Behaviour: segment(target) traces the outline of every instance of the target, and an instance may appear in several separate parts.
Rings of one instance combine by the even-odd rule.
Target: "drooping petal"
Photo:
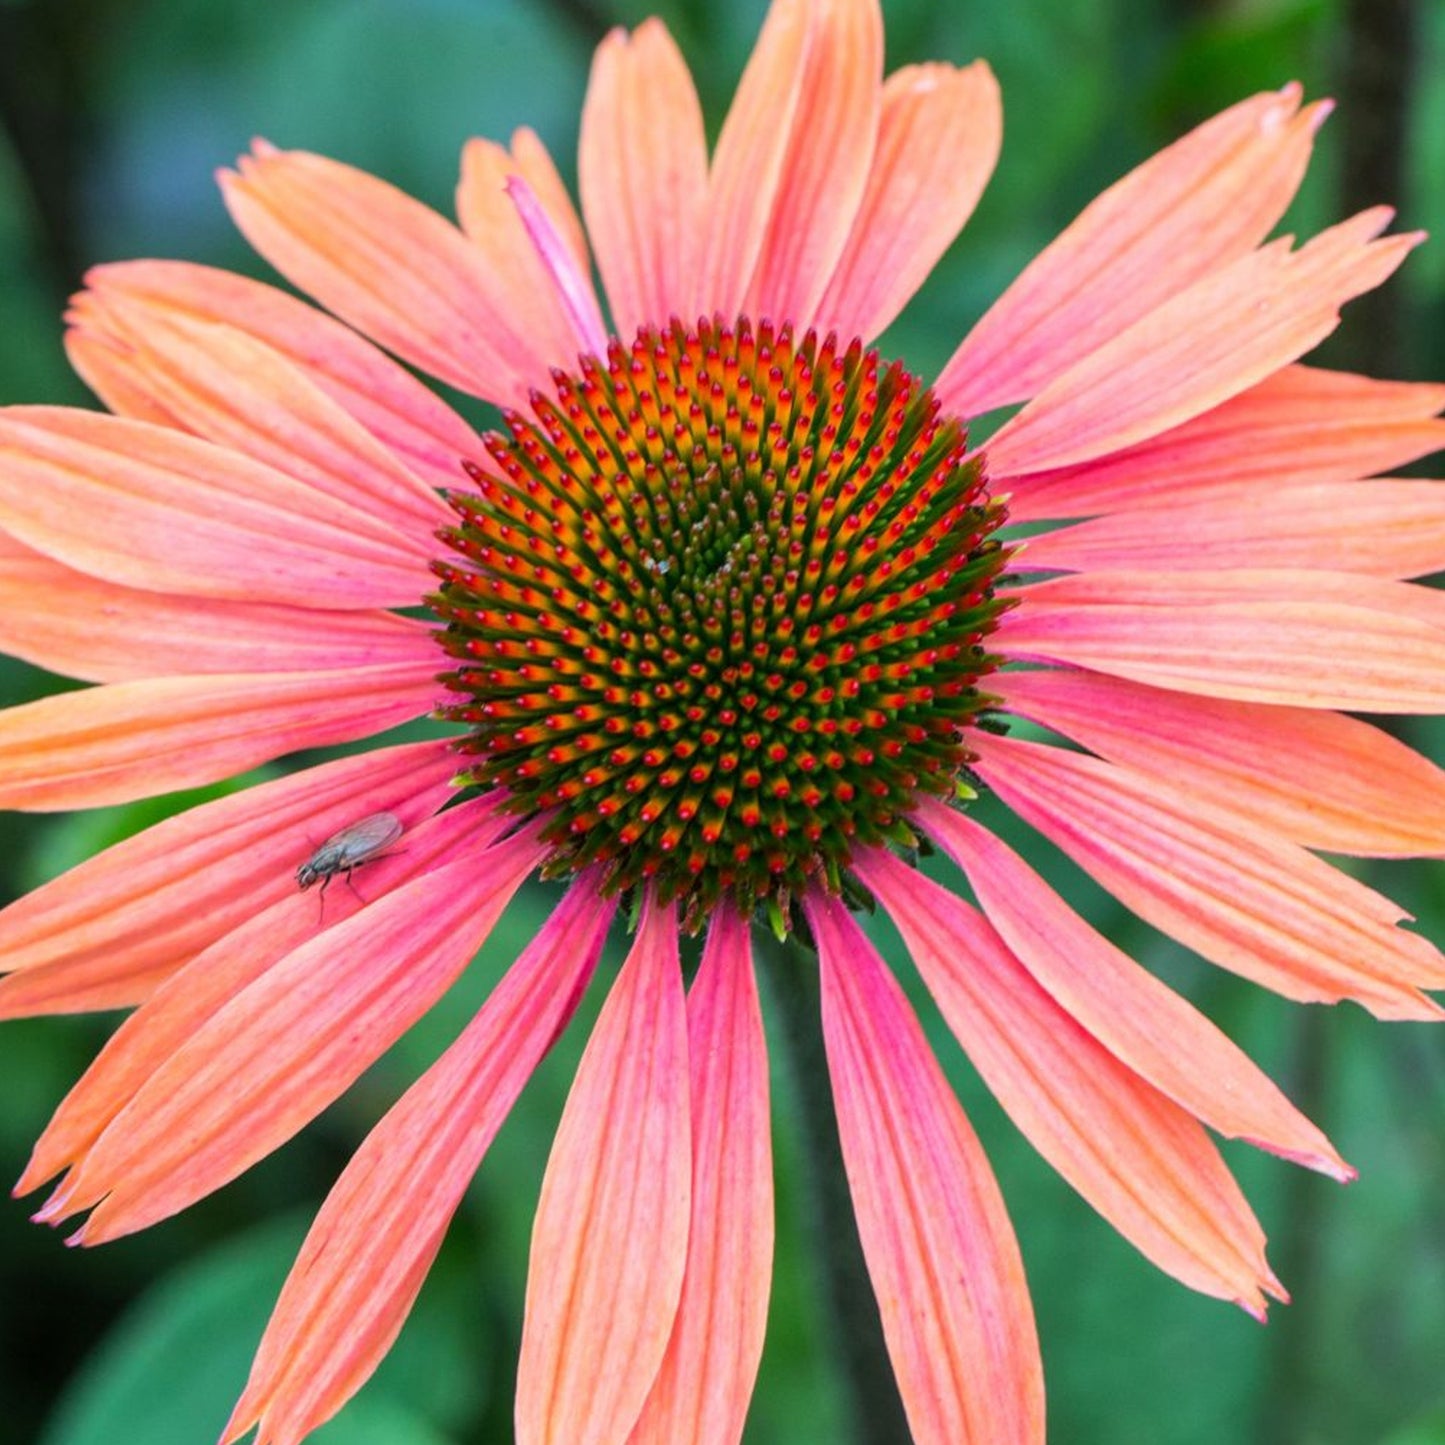
[[[125,364],[125,352],[101,351],[94,343],[100,339],[121,340],[113,329],[114,300],[157,314],[229,326],[261,340],[290,361],[413,470],[437,486],[457,485],[460,458],[484,455],[481,442],[463,420],[423,384],[348,327],[283,291],[226,271],[184,262],[144,260],[98,266],[86,273],[87,290],[74,298],[69,319],[74,327],[67,345],[80,373],[115,412],[145,420],[166,420],[152,413],[148,392],[132,410],[134,383]],[[81,358],[74,344],[92,341]]]
[[[461,848],[474,857],[509,828],[509,820],[493,798],[478,798],[421,821],[404,833],[404,843],[367,864],[359,884],[348,881],[320,899],[302,896],[293,884],[285,897],[266,904],[260,889],[252,912],[172,972],[150,998],[118,1028],[55,1113],[39,1141],[15,1193],[23,1194],[80,1162],[102,1134],[159,1071],[230,1002],[295,951],[401,885],[451,860]],[[36,976],[33,970],[6,981],[23,984]]]
[[[1088,516],[1122,509],[1221,500],[1305,485],[1349,481],[1389,470],[1445,447],[1445,421],[1436,416],[1445,406],[1445,386],[1383,381],[1294,364],[1189,421],[1135,445],[1080,464],[1011,478],[1010,516],[1019,521]]]
[[[1044,1402],[1040,1360],[1027,1284],[1013,1232],[986,1159],[899,987],[843,905],[817,894],[806,905],[819,950],[824,1034],[844,1159],[862,1244],[912,1435],[917,1445],[1040,1445],[1044,1438]]]
[[[1357,719],[1322,710],[1264,706],[1179,693],[1094,673],[1064,669],[994,673],[987,684],[1008,709],[1065,735],[1111,761],[1164,778],[1235,813],[1243,826],[1263,826],[1307,847],[1337,853],[1386,857],[1445,856],[1445,771],[1383,731]]]
[[[408,470],[387,447],[309,377],[306,371],[265,342],[231,326],[201,321],[103,294],[92,299],[89,316],[104,314],[104,325],[120,337],[128,383],[142,387],[173,425],[252,458],[365,511],[380,536],[409,538],[424,561],[434,550],[433,531],[450,514],[432,487]]]
[[[986,443],[987,462],[994,479],[1085,462],[1147,439],[1216,407],[1304,354],[1336,328],[1343,303],[1381,284],[1423,237],[1416,232],[1376,239],[1392,215],[1383,208],[1366,212],[1320,234],[1295,252],[1276,242],[1204,277],[1060,374]]]
[[[592,349],[569,318],[508,191],[509,181],[520,176],[535,195],[525,167],[500,144],[476,137],[464,147],[456,201],[461,228],[478,249],[490,271],[506,289],[516,320],[546,353],[570,364],[578,352]],[[569,200],[562,216],[555,214],[555,193],[539,203],[560,234],[567,236],[572,267],[591,293],[590,272],[584,249],[579,262],[571,240]]]
[[[472,242],[438,214],[377,177],[318,155],[260,145],[220,179],[228,209],[246,238],[282,275],[376,342],[441,379],[497,404],[520,403],[549,365],[571,363],[572,356],[546,354],[524,330],[524,320]]]
[[[889,911],[948,1023],[996,1098],[1043,1156],[1095,1209],[1160,1268],[1202,1293],[1230,1300],[1263,1319],[1267,1294],[1285,1297],[1264,1258],[1264,1233],[1202,1126],[1119,1061],[1041,988],[976,909],[882,851],[862,864],[862,872]]]
[[[1023,604],[1005,617],[993,645],[1010,658],[1068,663],[1159,687],[1248,702],[1387,713],[1434,713],[1445,709],[1445,607],[1438,593],[1411,584],[1344,574],[1283,569],[1222,569],[1196,572],[1109,571],[1057,578],[1022,589]]]
[[[1299,1112],[1237,1046],[1185,1000],[1097,933],[1004,843],[970,819],[932,799],[921,799],[917,816],[932,838],[963,868],[990,926],[1051,997],[1124,1065],[1219,1133],[1244,1140],[1345,1181],[1355,1176],[1321,1132]]]
[[[229,450],[169,428],[70,408],[16,407],[0,412],[0,525],[29,546],[84,572],[122,585],[188,595],[334,609],[415,605],[430,586],[424,555],[402,535],[381,527],[361,508]]]
[[[235,673],[249,670],[360,667],[435,658],[435,646],[423,624],[382,611],[328,612],[268,603],[187,597],[120,586],[75,571],[0,532],[0,650],[59,674],[94,682],[126,681],[161,674]]]
[[[168,1217],[226,1183],[286,1141],[337,1097],[435,1002],[468,963],[515,891],[545,852],[532,829],[485,850],[459,844],[448,861],[379,898],[296,948],[224,1004],[147,1081],[66,1178],[38,1217],[48,1223],[95,1206],[73,1240],[88,1245],[112,1240]]]
[[[408,830],[445,802],[458,762],[446,741],[371,750],[270,781],[178,814],[101,852],[0,910],[0,959],[12,976],[0,983],[0,1014],[24,1011],[22,976],[46,975],[45,989],[59,988],[73,1008],[99,1008],[137,1002],[146,994],[133,992],[137,980],[168,976],[213,942],[296,890],[294,872],[322,840],[375,811],[393,812]],[[91,990],[122,989],[121,995],[100,1003]]]
[[[687,999],[692,1115],[692,1201],[686,1272],[671,1341],[629,1445],[737,1445],[742,1433],[764,1340],[773,1252],[774,1223],[767,1056],[746,923],[726,906],[712,916],[699,972]]]
[[[974,210],[997,160],[1002,134],[1002,111],[998,84],[985,61],[961,69],[942,63],[908,66],[888,77],[883,86],[879,137],[866,190],[845,247],[817,309],[817,329],[870,340],[883,331],[918,289]]]
[[[581,879],[573,887],[459,1038],[376,1126],[348,1163],[313,1224],[270,1319],[248,1381],[222,1439],[231,1442],[259,1424],[258,1445],[287,1445],[298,1442],[336,1412],[370,1375],[399,1333],[472,1176],[535,1066],[567,1023],[599,956],[615,904],[600,897],[594,879]]]
[[[1328,108],[1316,105],[1299,112],[1300,88],[1292,84],[1279,93],[1258,94],[1214,117],[1134,170],[1096,199],[1024,271],[964,341],[934,386],[946,409],[971,416],[1036,394],[1067,368],[1190,285],[1248,252],[1268,234],[1294,195],[1308,160],[1313,137]]]
[[[687,1251],[690,1205],[690,1121],[687,1024],[678,951],[675,909],[648,901],[634,944],[597,1021],[559,1124],[534,1221],[516,1403],[517,1445],[595,1445],[626,1440],[664,1357],[677,1309]]]
[[[435,659],[329,671],[182,676],[115,683],[48,697],[0,712],[0,807],[37,811],[55,811],[104,806],[214,782],[300,749],[326,746],[373,735],[429,712],[436,696]]]
[[[1085,571],[1107,568],[1150,570],[1279,567],[1362,573],[1387,578],[1421,577],[1445,570],[1445,482],[1377,479],[1366,482],[1307,483],[1263,488],[1253,481],[1215,486],[1196,499],[1120,512],[1030,538],[1021,562],[1029,569]]]
[[[1050,839],[1139,916],[1217,964],[1296,1000],[1326,1002],[1353,999],[1381,1018],[1436,1018],[1442,1013],[1419,989],[1445,986],[1445,960],[1426,939],[1395,927],[1406,915],[1386,899],[1303,849],[1263,830],[1242,830],[1237,819],[1167,781],[1055,747],[978,735],[972,739],[979,757],[974,767],[1006,804]]]
[[[618,28],[596,50],[581,123],[578,170],[583,209],[617,333],[626,340],[643,324],[664,325],[675,315],[690,324],[706,223],[708,156],[701,109],[688,67],[662,21],[649,18],[631,36]]]

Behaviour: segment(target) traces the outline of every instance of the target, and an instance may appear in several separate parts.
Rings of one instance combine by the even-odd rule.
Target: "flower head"
[[[327,159],[260,145],[221,181],[232,216],[259,252],[324,311],[260,283],[173,261],[98,267],[69,314],[72,360],[113,414],[24,406],[0,413],[0,539],[9,571],[9,650],[98,685],[0,713],[0,801],[40,811],[98,806],[218,780],[267,760],[437,718],[435,739],[356,752],[188,811],[97,856],[0,913],[0,1014],[134,1007],[40,1139],[21,1189],[62,1176],[40,1219],[89,1213],[76,1238],[98,1244],[168,1216],[233,1178],[315,1117],[449,988],[528,875],[566,883],[555,911],[460,1037],[372,1131],[324,1204],[278,1305],[225,1438],[297,1443],[359,1389],[401,1328],[453,1212],[520,1088],[575,1011],[621,904],[634,926],[561,1119],[535,1222],[516,1412],[522,1442],[737,1441],[762,1345],[773,1243],[767,1070],[749,931],[756,917],[817,947],[829,1071],[860,1234],[911,1430],[919,1442],[1040,1442],[1041,1370],[1021,1258],[988,1165],[896,979],[853,917],[866,904],[891,915],[942,1015],[1008,1113],[1069,1182],[1161,1269],[1258,1315],[1281,1291],[1256,1222],[1205,1127],[1343,1179],[1352,1172],[1320,1133],[1214,1025],[1094,931],[968,807],[986,789],[1145,919],[1210,960],[1300,1001],[1354,1000],[1384,1018],[1435,1018],[1445,961],[1391,903],[1311,851],[1386,857],[1445,853],[1445,773],[1352,712],[1431,712],[1445,704],[1445,608],[1413,579],[1445,568],[1445,493],[1380,475],[1445,443],[1445,388],[1374,381],[1296,364],[1418,241],[1369,211],[1299,245],[1266,239],[1297,189],[1323,109],[1291,88],[1242,101],[1121,180],[1024,271],[929,383],[872,348],[971,213],[999,150],[999,96],[985,65],[908,67],[885,80],[875,0],[776,0],[711,158],[688,68],[658,21],[606,38],[595,60],[579,140],[583,223],[535,135],[466,148],[454,225],[383,183]],[[502,408],[502,427],[482,436],[386,353]],[[974,903],[918,869],[931,848],[963,869]],[[701,935],[701,964],[684,990],[681,936]],[[318,907],[296,887],[343,877]],[[991,435],[975,419],[1018,407]]]

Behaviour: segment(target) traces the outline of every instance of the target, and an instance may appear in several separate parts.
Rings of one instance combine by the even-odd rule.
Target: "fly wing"
[[[399,838],[404,826],[393,813],[381,812],[369,816],[339,831],[324,844],[318,855],[325,853],[335,860],[334,866],[337,870],[358,864],[380,852]]]

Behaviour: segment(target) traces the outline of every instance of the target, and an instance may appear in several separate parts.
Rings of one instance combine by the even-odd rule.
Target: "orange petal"
[[[482,798],[420,820],[404,833],[404,843],[364,866],[359,882],[337,887],[320,901],[300,895],[288,869],[283,872],[290,886],[284,897],[268,903],[269,889],[256,889],[250,912],[171,973],[164,984],[120,1026],[59,1107],[37,1144],[15,1193],[23,1194],[82,1161],[101,1135],[158,1072],[229,1003],[300,947],[401,885],[451,859],[461,847],[474,856],[511,825],[492,798]],[[231,900],[214,900],[201,880],[193,896],[224,907]],[[6,981],[23,984],[35,976],[33,970]]]
[[[371,750],[276,779],[190,809],[115,844],[0,910],[0,959],[13,976],[0,983],[0,1012],[9,1014],[21,975],[47,974],[70,989],[103,987],[160,970],[166,976],[245,920],[295,892],[294,872],[320,841],[361,818],[381,810],[395,814],[408,829],[437,809],[448,797],[458,762],[447,741],[437,741]]]
[[[319,155],[260,146],[220,179],[230,214],[249,242],[289,280],[382,346],[443,380],[497,404],[521,403],[550,365],[571,363],[570,354],[549,354],[525,333],[525,319],[473,243],[441,216],[380,179]]]
[[[710,920],[701,966],[687,1000],[692,1112],[692,1200],[686,1271],[672,1339],[629,1445],[737,1445],[742,1433],[764,1340],[773,1252],[774,1222],[767,1058],[746,923],[731,908],[721,907]]]
[[[58,1188],[39,1216],[47,1223],[95,1206],[73,1241],[90,1246],[124,1236],[170,1216],[234,1178],[290,1138],[343,1092],[441,996],[471,959],[517,888],[546,852],[531,830],[485,850],[459,844],[448,861],[377,899],[292,951],[224,1004],[143,1085]]]
[[[517,1445],[595,1445],[623,1440],[638,1416],[668,1345],[682,1285],[690,1212],[690,1123],[687,1028],[674,908],[648,901],[632,950],[609,994],[579,1067],[556,1135],[534,1221],[516,1403]]]
[[[272,604],[179,596],[118,586],[75,571],[0,533],[0,636],[5,652],[62,675],[98,682],[131,680],[158,674],[234,673],[265,668],[293,670],[423,662],[428,656],[436,666],[435,645],[423,624],[385,612],[328,612]]]
[[[1215,407],[1301,356],[1336,328],[1343,303],[1383,283],[1422,238],[1418,233],[1375,239],[1392,215],[1384,208],[1357,216],[1319,235],[1295,253],[1276,242],[1214,272],[1149,313],[1062,373],[989,439],[985,449],[994,479],[1088,461],[1147,439]]]
[[[615,904],[598,896],[595,879],[577,882],[457,1041],[384,1117],[353,1156],[317,1216],[276,1305],[243,1394],[222,1438],[231,1442],[259,1424],[258,1442],[302,1439],[338,1410],[370,1375],[399,1333],[472,1176],[535,1066],[567,1023],[599,956]]]
[[[111,684],[45,698],[0,712],[0,806],[40,812],[104,806],[212,783],[291,752],[364,738],[429,712],[436,694],[435,661],[325,671],[170,677]]]
[[[821,331],[870,340],[883,331],[918,289],[972,213],[997,161],[1002,132],[1002,113],[997,80],[981,60],[963,69],[940,63],[904,67],[884,82],[879,135],[866,190],[846,245],[819,306],[815,323]]]
[[[1309,848],[1346,854],[1388,857],[1445,856],[1445,771],[1388,734],[1357,719],[1322,710],[1266,706],[1188,695],[1073,669],[998,673],[987,684],[1007,709],[1065,735],[1111,761],[1165,778],[1235,814],[1243,826],[1263,826]]]
[[[1388,900],[1294,844],[1261,829],[1246,830],[1229,814],[1164,780],[1053,747],[975,734],[976,770],[1008,806],[1055,843],[1137,915],[1212,961],[1288,997],[1317,1003],[1352,999],[1382,1018],[1436,1018],[1442,1013],[1419,989],[1445,986],[1445,960],[1427,940],[1395,926],[1405,915]]]
[[[597,48],[582,117],[578,165],[582,203],[617,333],[627,339],[643,324],[664,325],[675,315],[690,323],[706,222],[708,156],[700,104],[686,63],[662,21],[650,18],[630,36],[618,28]]]
[[[798,118],[814,24],[815,0],[773,0],[719,136],[710,174],[709,212],[697,292],[686,315],[715,313],[730,318],[743,311],[775,204],[790,136]]]
[[[1284,1296],[1264,1258],[1264,1233],[1201,1125],[1132,1072],[1045,993],[975,909],[892,856],[879,851],[859,869],[888,909],[951,1029],[1004,1109],[1049,1163],[1107,1220],[1157,1266],[1201,1293],[1232,1300],[1262,1320],[1267,1295]]]
[[[1445,619],[1439,594],[1410,584],[1342,574],[1284,569],[1222,569],[1216,572],[1103,572],[1057,578],[1022,590],[1022,605],[1004,619],[994,645],[1007,656],[1073,664],[1165,688],[1251,702],[1390,713],[1434,713],[1445,710]]]
[[[1228,1038],[1182,998],[1097,933],[1003,842],[967,817],[932,799],[921,799],[917,816],[932,838],[964,870],[987,920],[1015,957],[1061,1007],[1124,1065],[1219,1133],[1244,1140],[1344,1181],[1355,1176],[1324,1136]]]
[[[1293,364],[1190,421],[1143,442],[1093,461],[1013,479],[1009,516],[1018,521],[1085,516],[1128,508],[1219,500],[1225,506],[1275,488],[1354,480],[1394,468],[1445,446],[1445,421],[1435,417],[1445,406],[1445,386],[1382,381]]]
[[[379,536],[407,538],[424,559],[435,553],[434,530],[450,513],[432,488],[412,473],[356,419],[312,381],[305,371],[266,343],[230,326],[198,321],[119,297],[95,296],[70,334],[75,341],[96,325],[126,348],[122,363],[131,385],[143,387],[171,424],[250,457],[363,510]]]
[[[456,199],[458,215],[463,231],[475,245],[495,278],[506,288],[515,318],[544,354],[572,363],[578,352],[592,349],[570,320],[508,191],[509,179],[520,176],[531,185],[522,164],[500,144],[476,137],[465,145]],[[562,217],[555,215],[555,193],[540,203],[561,234],[569,235],[570,200]],[[585,250],[574,269],[581,278],[591,278]],[[573,262],[579,259],[569,250]]]
[[[366,511],[226,449],[164,427],[69,408],[13,407],[0,412],[0,525],[26,544],[90,575],[145,590],[336,609],[415,605],[431,585],[424,553],[400,534],[380,529]]]
[[[805,906],[819,949],[824,1034],[845,1165],[864,1253],[913,1439],[919,1445],[1042,1445],[1044,1437],[1043,1383],[1028,1288],[1012,1229],[985,1157],[896,981],[840,902],[816,893]]]
[[[1098,198],[1024,271],[964,341],[934,386],[946,409],[971,416],[1033,395],[1078,361],[1200,279],[1248,252],[1268,234],[1294,195],[1308,161],[1314,133],[1328,111],[1317,104],[1299,113],[1300,87],[1292,84],[1280,92],[1259,94],[1214,117],[1131,172]]]
[[[1370,477],[1445,447],[1445,422],[1434,415],[1445,406],[1445,388],[1406,381],[1383,381],[1305,366],[1288,366],[1195,419],[1095,461],[1014,478],[1008,513],[1017,522],[1035,522],[1046,517],[1085,517],[1121,509],[1219,499],[1224,507],[1275,488]]]
[[[747,315],[792,322],[800,330],[814,323],[817,306],[845,248],[868,183],[880,123],[883,68],[883,28],[879,0],[814,0],[807,48],[776,190],[770,197],[768,224],[744,307]]]
[[[86,273],[87,290],[74,298],[70,319],[77,328],[68,345],[79,372],[115,412],[145,420],[168,420],[151,412],[154,404],[129,376],[123,355],[110,350],[111,364],[92,367],[98,348],[93,341],[85,358],[77,354],[75,342],[105,334],[110,299],[119,299],[161,317],[174,316],[227,325],[259,339],[287,358],[406,464],[435,485],[457,485],[460,458],[482,456],[481,442],[466,424],[430,390],[352,330],[305,303],[274,288],[222,270],[180,262],[143,260],[99,266]]]
[[[1445,482],[1378,479],[1365,482],[1320,482],[1262,488],[1254,480],[1210,486],[1205,497],[1117,513],[1029,538],[1023,564],[1030,570],[1092,570],[1114,568],[1151,570],[1279,567],[1362,573],[1388,578],[1424,577],[1445,569]]]

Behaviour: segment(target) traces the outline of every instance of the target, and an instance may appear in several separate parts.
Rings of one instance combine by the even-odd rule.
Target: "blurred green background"
[[[763,1],[474,0],[0,0],[0,400],[87,402],[63,361],[58,315],[87,263],[140,255],[183,257],[265,274],[228,224],[211,178],[257,135],[361,164],[446,210],[464,138],[534,125],[569,175],[590,49],[609,26],[662,12],[691,60],[714,131],[757,29]],[[1203,966],[1133,920],[1039,845],[1026,848],[1100,928],[1176,983],[1268,1067],[1327,1129],[1363,1177],[1347,1191],[1241,1147],[1225,1145],[1270,1235],[1272,1261],[1296,1299],[1262,1330],[1235,1308],[1191,1295],[1147,1266],[1048,1171],[1001,1116],[926,1005],[921,1013],[987,1147],[1013,1213],[1032,1284],[1048,1375],[1052,1440],[1068,1445],[1341,1445],[1445,1443],[1445,1037],[1415,1025],[1380,1026],[1356,1010],[1301,1011]],[[1385,301],[1354,306],[1327,359],[1401,376],[1445,376],[1445,5],[1382,0],[1259,0],[1217,5],[1141,0],[889,0],[889,67],[925,58],[990,59],[1004,87],[1006,127],[1003,161],[974,221],[884,346],[928,373],[1019,268],[1099,187],[1218,107],[1291,78],[1342,100],[1290,225],[1304,230],[1381,199],[1442,238],[1411,259]],[[0,1440],[7,1445],[197,1445],[217,1437],[308,1216],[367,1127],[452,1036],[549,905],[541,891],[523,896],[460,989],[302,1138],[212,1199],[140,1237],[84,1253],[26,1222],[27,1202],[0,1206]],[[370,1387],[316,1439],[324,1445],[456,1445],[507,1440],[530,1220],[553,1130],[596,997],[523,1097],[481,1173],[402,1340]],[[848,1439],[849,1410],[834,1367],[789,1076],[775,1069],[779,1248],[768,1341],[748,1444]],[[101,1018],[16,1023],[0,1029],[0,1175],[18,1176],[34,1135],[114,1024]],[[0,820],[0,898],[9,898],[180,804],[174,799],[82,817]],[[1359,870],[1445,940],[1445,877],[1433,864]],[[0,659],[0,702],[21,702],[59,686],[58,680]],[[1445,761],[1445,725],[1410,721],[1401,734]]]

